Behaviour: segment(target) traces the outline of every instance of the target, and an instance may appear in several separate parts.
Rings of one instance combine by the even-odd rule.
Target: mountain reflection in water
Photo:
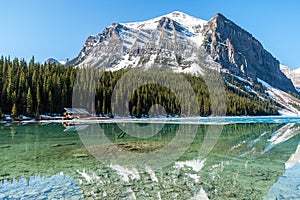
[[[198,124],[191,120],[191,124],[184,120],[185,126],[181,125],[179,121],[174,120],[170,123],[159,124],[159,122],[150,125],[158,133],[148,138],[140,138],[133,134],[126,133],[122,137],[118,137],[123,130],[115,122],[107,122],[99,124],[85,124],[72,128],[68,127],[68,131],[62,126],[58,124],[47,124],[43,126],[36,124],[0,126],[1,139],[0,144],[0,161],[2,165],[0,169],[0,178],[2,182],[0,186],[0,194],[4,197],[14,193],[17,187],[9,186],[17,183],[18,187],[29,187],[23,181],[24,177],[28,178],[39,176],[53,184],[57,179],[50,178],[62,172],[67,177],[75,181],[71,183],[79,187],[82,198],[109,199],[140,199],[144,198],[165,199],[219,199],[228,198],[241,199],[248,198],[252,199],[273,198],[300,198],[297,192],[300,179],[299,170],[299,125],[295,119],[281,121],[276,118],[266,121],[268,119],[249,119],[250,123],[245,120],[238,119],[233,123],[234,119],[230,118],[221,125],[214,123]],[[178,130],[188,133],[191,129],[196,131],[192,141],[182,155],[169,165],[159,169],[150,165],[146,166],[124,165],[116,160],[97,159],[93,156],[106,151],[108,155],[113,148],[120,152],[120,159],[127,159],[122,157],[122,153],[126,152],[135,155],[147,155],[162,149],[175,138]],[[221,133],[205,157],[201,157],[199,150],[205,141],[214,141],[206,138],[209,129],[214,126],[221,126]],[[103,130],[108,143],[99,140],[99,133],[91,130]],[[62,192],[74,194],[67,189],[61,187]],[[144,122],[135,122],[142,127],[148,124]],[[20,198],[25,198],[27,194],[17,193]],[[33,192],[36,197],[46,194]],[[144,129],[143,137],[149,129]],[[161,162],[164,163],[165,157],[161,157]],[[98,150],[93,152],[88,150]],[[34,187],[38,187],[37,183]]]

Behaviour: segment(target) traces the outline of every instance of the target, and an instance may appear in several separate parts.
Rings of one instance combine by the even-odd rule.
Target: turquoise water
[[[238,118],[214,119],[173,119],[168,121],[156,119],[155,123],[147,121],[125,121],[117,123],[111,121],[89,124],[81,122],[67,127],[57,123],[44,124],[0,125],[0,181],[0,199],[7,199],[120,199],[256,199],[267,199],[300,198],[299,192],[300,178],[299,170],[300,152],[298,145],[300,137],[300,125],[297,118]]]

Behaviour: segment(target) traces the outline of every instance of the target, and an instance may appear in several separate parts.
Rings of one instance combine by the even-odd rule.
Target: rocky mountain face
[[[216,14],[211,20],[207,21],[201,20],[180,12],[175,12],[146,21],[142,22],[126,23],[115,23],[105,28],[102,33],[88,37],[80,53],[72,62],[76,67],[85,66],[95,67],[110,70],[117,70],[127,68],[138,67],[167,66],[178,72],[192,73],[193,74],[201,73],[203,65],[199,66],[199,59],[209,64],[204,67],[215,68],[255,82],[259,79],[264,81],[276,88],[286,91],[296,92],[292,82],[281,72],[278,61],[267,51],[263,47],[259,41],[255,39],[252,35],[237,25],[220,14]]]
[[[200,20],[182,13],[176,12],[167,15],[143,22],[127,23],[123,24],[115,23],[108,27],[100,34],[88,37],[83,48],[75,60],[75,66],[90,66],[99,68],[103,68],[111,70],[117,70],[125,68],[138,67],[150,67],[154,65],[160,66],[164,65],[170,67],[175,71],[182,72],[191,72],[196,73],[202,68],[194,66],[194,58],[198,51],[197,50],[201,45],[203,40],[201,31],[206,21]],[[190,69],[192,66],[193,70]]]
[[[258,78],[268,83],[274,87],[287,91],[295,92],[292,82],[282,73],[279,66],[280,64],[278,60],[271,55],[268,51],[264,49],[260,42],[249,33],[237,25],[220,14],[216,14],[204,27],[203,33],[205,37],[204,45],[206,50],[213,58],[216,62],[220,63],[223,69],[228,69],[230,73],[243,77],[255,80]]]
[[[292,81],[295,87],[299,89],[300,87],[300,68],[293,70],[286,66],[280,65],[280,68],[283,73]]]

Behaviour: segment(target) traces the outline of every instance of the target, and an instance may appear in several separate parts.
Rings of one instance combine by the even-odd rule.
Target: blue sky
[[[268,50],[282,63],[293,68],[300,67],[299,53],[300,41],[300,1],[296,0],[281,1],[267,0],[251,0],[246,1],[236,0],[155,0],[148,1],[138,0],[125,1],[123,0],[111,0],[107,1],[95,0],[25,0],[0,0],[1,9],[0,14],[0,55],[23,58],[27,60],[34,56],[37,61],[43,62],[48,58],[53,57],[62,60],[66,58],[72,58],[77,56],[88,36],[94,34],[101,32],[106,26],[116,22],[125,22],[145,20],[178,10],[202,19],[209,20],[218,11],[254,35],[263,45]]]

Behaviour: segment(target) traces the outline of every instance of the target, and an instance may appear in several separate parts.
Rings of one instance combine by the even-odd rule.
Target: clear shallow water
[[[51,197],[70,199],[195,199],[203,198],[216,199],[253,199],[300,198],[299,193],[300,177],[299,173],[300,149],[298,145],[300,137],[300,122],[298,118],[276,118],[205,118],[200,124],[198,119],[171,119],[171,123],[160,123],[158,118],[155,123],[145,123],[145,121],[135,121],[115,123],[109,120],[102,124],[82,124],[66,128],[59,124],[40,125],[36,124],[0,126],[0,178],[2,182],[0,186],[0,198],[20,198],[33,199]]]

